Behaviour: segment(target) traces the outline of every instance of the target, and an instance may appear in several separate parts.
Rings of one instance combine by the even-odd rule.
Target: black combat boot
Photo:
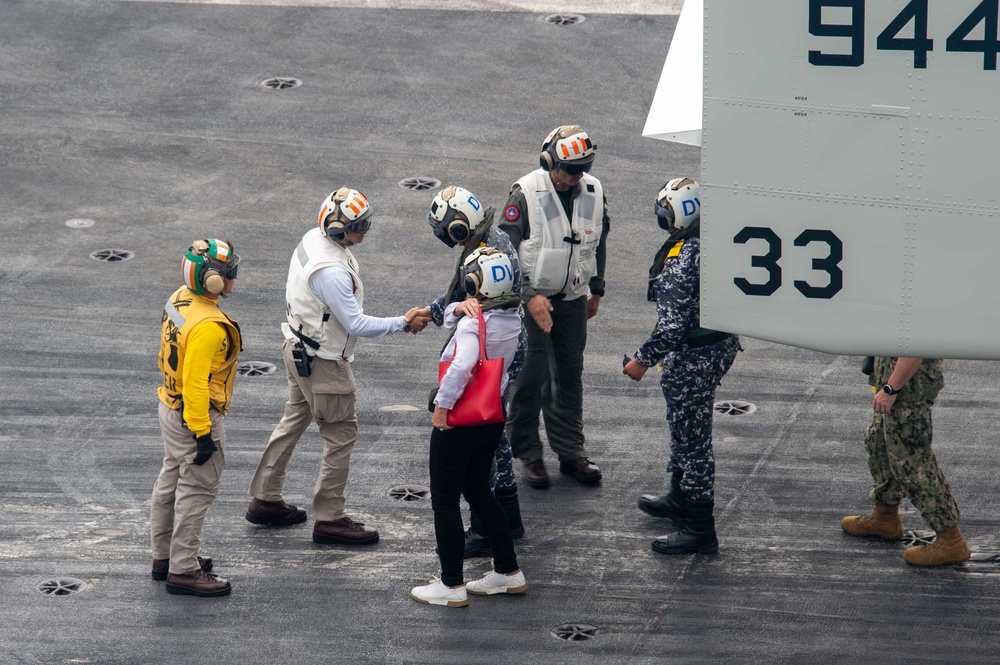
[[[492,547],[488,539],[485,535],[485,530],[482,525],[476,512],[470,510],[470,526],[465,535],[464,559],[479,557],[493,557],[493,552]]]
[[[718,552],[718,543],[713,516],[714,500],[702,501],[693,501],[688,499],[684,501],[688,519],[678,531],[656,539],[652,543],[652,548],[659,553],[670,554],[686,554],[690,553],[713,554]]]
[[[508,489],[504,488],[499,488],[495,491],[495,495],[507,518],[512,539],[518,539],[524,536],[525,531],[520,513],[517,486]]]
[[[685,507],[684,495],[681,489],[680,481],[684,471],[675,468],[671,476],[671,489],[667,494],[659,497],[652,495],[642,495],[637,502],[638,508],[651,516],[671,519],[679,525],[683,524],[687,517]]]

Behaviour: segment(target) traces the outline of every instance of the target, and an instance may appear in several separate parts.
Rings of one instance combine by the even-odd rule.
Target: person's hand
[[[890,395],[880,390],[873,396],[873,409],[875,413],[884,414],[889,414],[896,400],[897,395]]]
[[[209,460],[214,452],[218,449],[212,437],[210,432],[204,435],[195,437],[197,448],[197,453],[192,462],[195,465],[203,465]]]
[[[588,319],[592,318],[597,315],[600,303],[601,296],[593,295],[589,295],[587,301],[587,317]]]
[[[635,381],[641,381],[648,368],[634,359],[630,359],[623,369],[623,373]]]
[[[540,294],[537,294],[528,301],[527,306],[529,312],[540,329],[547,334],[550,333],[553,325],[551,314],[553,307],[548,298]]]
[[[410,333],[415,334],[423,330],[432,319],[429,308],[419,308],[413,307],[403,316],[409,329]]]
[[[432,425],[439,430],[443,431],[446,430],[453,428],[447,424],[448,415],[450,410],[436,405],[432,417]]]
[[[477,298],[471,297],[466,299],[457,305],[454,311],[455,315],[464,315],[473,318],[477,318],[481,309],[481,305]]]

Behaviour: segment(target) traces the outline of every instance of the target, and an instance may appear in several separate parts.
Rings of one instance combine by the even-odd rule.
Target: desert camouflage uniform
[[[456,269],[456,279],[464,260],[476,249],[485,246],[499,249],[510,259],[516,300],[520,302],[521,274],[517,252],[505,232],[492,225],[492,209],[487,208],[485,212],[486,222],[489,226],[479,243],[471,242],[468,247],[463,247]],[[501,488],[506,489],[516,487],[516,482],[513,470],[511,445],[505,430],[501,437],[496,451],[490,482],[491,489]],[[466,296],[463,285],[455,279],[450,293],[444,293],[428,305],[434,323],[438,326],[443,325],[445,309],[450,303],[463,300]],[[508,383],[503,396],[504,403],[507,403],[510,390],[524,363],[525,351],[525,334],[522,326],[516,353],[507,371]],[[523,309],[519,305],[518,310],[523,320]]]
[[[889,414],[872,413],[865,438],[869,467],[874,483],[869,499],[877,503],[896,505],[908,497],[931,528],[939,533],[958,525],[960,521],[959,510],[932,450],[932,424],[931,409],[937,395],[944,385],[942,360],[925,360],[915,375],[901,389]],[[875,357],[873,385],[880,387],[887,383],[898,358]]]
[[[712,444],[712,420],[715,390],[731,366],[740,347],[738,337],[699,328],[699,285],[700,239],[693,228],[694,234],[684,240],[679,252],[668,254],[661,272],[650,284],[650,296],[655,297],[658,317],[656,329],[633,357],[641,364],[650,367],[659,363],[663,366],[660,381],[666,404],[666,417],[671,439],[671,454],[667,469],[668,475],[681,470],[681,487],[688,500],[707,501],[714,498],[715,465]],[[704,339],[722,338],[718,342],[692,348],[699,335],[712,335]]]

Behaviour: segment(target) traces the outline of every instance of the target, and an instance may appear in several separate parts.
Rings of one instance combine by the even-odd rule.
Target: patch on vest
[[[520,211],[517,206],[511,205],[506,208],[505,213],[505,218],[509,221],[513,221],[517,220],[520,216]]]
[[[595,188],[592,184],[588,184],[587,186],[587,190],[589,193],[593,193],[595,192]]]

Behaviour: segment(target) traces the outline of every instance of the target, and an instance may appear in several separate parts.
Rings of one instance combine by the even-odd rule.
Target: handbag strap
[[[488,359],[486,352],[486,348],[485,344],[486,340],[486,324],[481,307],[478,313],[479,337],[479,362],[481,362]],[[453,350],[452,361],[457,354],[457,339]]]
[[[480,354],[479,358],[480,362],[488,360],[486,353],[486,324],[482,309],[480,308],[478,312],[479,332],[479,338]]]

